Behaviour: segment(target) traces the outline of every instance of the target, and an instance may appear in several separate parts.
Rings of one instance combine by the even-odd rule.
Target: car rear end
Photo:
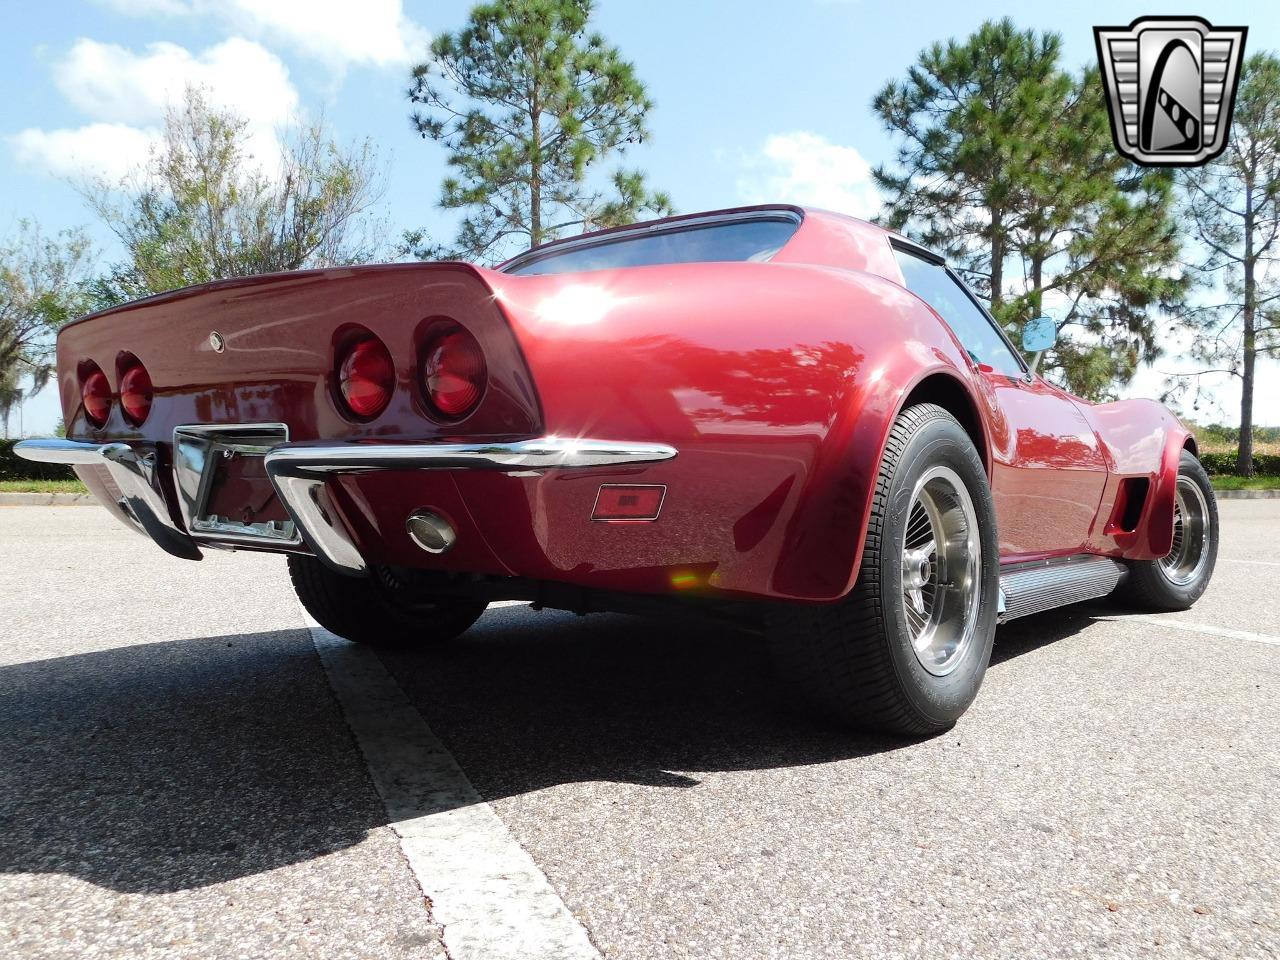
[[[70,463],[102,504],[175,555],[197,560],[205,548],[230,548],[315,553],[331,565],[357,575],[373,564],[423,565],[501,576],[515,573],[480,531],[456,481],[456,472],[510,474],[659,462],[675,452],[659,444],[578,438],[571,444],[545,433],[539,399],[520,347],[483,271],[461,264],[380,266],[303,272],[206,285],[130,304],[68,325],[58,338],[59,379],[67,439],[24,442],[21,452],[32,459]]]

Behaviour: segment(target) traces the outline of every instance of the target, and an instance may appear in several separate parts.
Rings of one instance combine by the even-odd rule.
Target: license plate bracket
[[[237,457],[262,457],[272,449],[288,440],[288,426],[281,423],[256,424],[182,425],[174,429],[174,475],[181,511],[188,530],[194,536],[222,542],[271,543],[278,545],[300,545],[301,538],[292,520],[270,520],[258,522],[244,522],[209,512],[210,495],[226,462]]]

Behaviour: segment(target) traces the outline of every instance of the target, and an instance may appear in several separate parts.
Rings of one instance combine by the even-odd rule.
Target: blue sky
[[[165,101],[189,82],[199,83],[250,118],[262,138],[289,113],[323,114],[341,139],[374,138],[389,166],[384,212],[396,229],[421,226],[448,235],[450,219],[434,208],[445,163],[439,146],[418,140],[410,129],[404,92],[408,69],[433,34],[462,25],[471,2],[400,0],[57,0],[11,3],[0,45],[0,235],[9,233],[19,218],[33,218],[49,230],[86,224],[102,246],[104,265],[114,252],[68,181],[90,167],[112,174],[130,165],[160,121]],[[987,18],[1011,14],[1020,25],[1062,33],[1069,65],[1094,63],[1093,25],[1124,24],[1141,15],[1198,13],[1217,23],[1249,25],[1249,50],[1280,48],[1280,4],[1234,2],[1172,7],[1127,3],[1026,4],[873,3],[868,0],[599,0],[595,25],[635,63],[655,102],[651,139],[628,155],[685,212],[766,200],[806,202],[864,215],[874,211],[875,197],[866,177],[868,165],[891,159],[893,144],[868,111],[869,100],[886,79],[901,75],[926,43],[966,34]],[[59,414],[51,390],[25,405],[23,425],[27,434],[48,431]],[[1272,365],[1256,404],[1262,421],[1280,423],[1280,369]],[[1234,421],[1238,393],[1228,383],[1217,390],[1225,420]],[[1154,394],[1161,378],[1150,371],[1140,376],[1133,392]]]

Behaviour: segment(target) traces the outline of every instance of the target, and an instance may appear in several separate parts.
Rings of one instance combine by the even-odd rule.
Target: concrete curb
[[[1215,490],[1217,500],[1243,500],[1266,499],[1280,499],[1280,489],[1246,489],[1242,490]]]
[[[0,506],[80,506],[97,505],[98,501],[89,493],[46,493],[24,492],[0,492]]]

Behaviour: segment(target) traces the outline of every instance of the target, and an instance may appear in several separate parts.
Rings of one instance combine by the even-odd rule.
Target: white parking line
[[[1253,565],[1274,566],[1280,567],[1280,562],[1255,560],[1250,559],[1223,557],[1219,556],[1216,561],[1218,562],[1244,563]]]
[[[1118,618],[1116,622],[1140,621],[1192,632],[1232,639],[1280,646],[1280,637],[1243,631],[1186,621],[1155,615],[1137,615]]]
[[[452,960],[602,960],[583,927],[571,913],[526,851],[515,841],[490,806],[483,801],[443,744],[438,740],[372,650],[344,641],[304,614],[328,679],[360,748],[406,858],[431,907]]]

